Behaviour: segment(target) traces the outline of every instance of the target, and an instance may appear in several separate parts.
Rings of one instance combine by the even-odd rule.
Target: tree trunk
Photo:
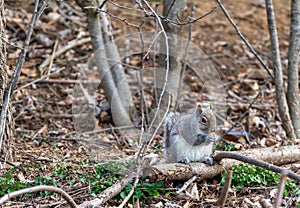
[[[96,9],[98,5],[96,0],[82,1],[84,0],[76,0],[77,3],[82,9],[86,14],[87,17],[88,29],[91,35],[91,40],[94,53],[94,63],[97,68],[97,74],[101,82],[101,86],[104,90],[106,98],[109,103],[110,104],[114,122],[116,126],[128,126],[132,125],[129,115],[129,109],[125,109],[131,105],[127,104],[124,104],[125,101],[129,102],[132,99],[121,99],[121,97],[129,94],[120,94],[116,85],[120,83],[115,83],[114,77],[111,69],[109,65],[103,38],[102,34],[100,18],[99,17],[99,13]]]
[[[1,107],[3,104],[3,100],[5,93],[7,89],[8,79],[7,73],[8,67],[6,61],[7,54],[6,51],[6,44],[4,40],[6,39],[5,27],[4,10],[4,0],[0,0],[0,53],[0,103]],[[0,141],[0,146],[2,143],[2,146],[0,154],[2,159],[11,160],[13,160],[13,152],[12,147],[11,145],[13,140],[14,124],[11,114],[11,108],[9,108],[7,114],[7,118],[6,126],[5,130],[6,130],[3,140],[4,141]]]
[[[134,118],[136,113],[136,111],[132,98],[129,85],[127,81],[126,75],[122,66],[120,57],[118,49],[114,39],[110,22],[107,16],[104,12],[100,12],[100,17],[102,30],[102,34],[104,42],[106,54],[110,68],[115,84],[120,95],[123,95],[120,98],[125,109],[129,112],[130,118]]]
[[[298,0],[291,0],[291,15],[290,34],[290,38],[288,56],[288,74],[287,101],[288,103],[290,116],[294,127],[295,135],[300,140],[300,104],[299,100],[298,71],[299,60],[300,44],[300,1]]]
[[[293,126],[290,118],[288,106],[284,86],[283,79],[282,66],[280,56],[278,37],[275,19],[274,9],[272,0],[266,0],[266,6],[268,25],[270,37],[271,46],[273,63],[274,67],[274,74],[275,80],[274,78],[276,93],[276,98],[278,106],[279,114],[282,121],[283,126],[286,132],[289,139],[295,139],[296,137],[295,135]]]
[[[168,104],[169,93],[171,96],[171,101],[170,110],[172,111],[175,106],[178,92],[178,89],[180,85],[180,76],[182,67],[181,60],[183,56],[183,51],[179,50],[178,49],[181,42],[178,37],[180,37],[182,29],[182,26],[171,23],[164,21],[163,23],[164,29],[168,36],[167,44],[164,35],[161,41],[160,46],[159,64],[160,68],[156,72],[156,85],[157,97],[156,106],[165,111]],[[164,0],[163,16],[174,22],[183,21],[183,13],[185,9],[186,5],[186,1],[184,0],[175,1],[171,0]],[[166,84],[165,91],[162,97],[161,105],[157,106],[162,93],[164,88],[165,82]]]

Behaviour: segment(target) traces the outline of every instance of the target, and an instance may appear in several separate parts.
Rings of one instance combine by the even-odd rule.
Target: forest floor
[[[95,193],[99,193],[117,181],[118,177],[124,177],[130,170],[120,174],[110,172],[95,159],[129,156],[134,156],[137,150],[122,141],[122,133],[115,129],[111,113],[102,90],[95,92],[96,103],[101,110],[95,124],[98,132],[94,137],[100,137],[110,148],[106,148],[80,133],[80,125],[74,124],[73,113],[76,94],[74,89],[83,69],[89,64],[92,51],[90,41],[74,46],[57,57],[53,57],[54,53],[64,47],[89,38],[84,14],[74,2],[54,1],[41,17],[34,31],[24,66],[12,102],[13,116],[15,120],[16,133],[13,148],[13,166],[5,163],[0,172],[1,184],[4,188],[0,193],[1,196],[7,191],[40,184],[57,185],[71,195],[77,204],[93,199]],[[285,143],[300,145],[286,140],[286,135],[280,122],[277,108],[274,83],[266,71],[245,45],[221,10],[213,0],[193,1],[196,7],[195,17],[199,17],[213,10],[211,14],[193,24],[192,35],[192,44],[202,50],[194,57],[199,57],[206,53],[220,78],[217,88],[223,90],[227,102],[215,103],[217,110],[221,108],[223,121],[219,128],[230,128],[241,116],[245,111],[250,112],[235,128],[237,134],[228,136],[220,145],[221,149],[229,148],[236,150],[265,147],[278,147]],[[196,187],[198,197],[188,194],[177,195],[176,190],[184,183],[156,183],[153,187],[146,181],[140,182],[138,190],[135,194],[135,207],[159,207],[159,203],[172,202],[185,207],[212,207],[218,198],[221,187],[221,176],[206,181],[198,182]],[[265,6],[260,1],[228,0],[224,5],[240,30],[272,70],[272,61]],[[15,69],[20,50],[17,46],[21,46],[25,38],[34,6],[25,1],[6,1],[5,10],[8,45],[7,44],[8,62],[11,72]],[[138,33],[137,29],[128,24],[141,25],[140,30],[154,32],[155,22],[153,18],[143,17],[142,13],[119,7],[108,1],[109,12],[119,17],[111,17],[114,36],[120,41],[128,41],[124,37],[131,33]],[[276,184],[253,187],[246,186],[240,189],[230,189],[230,199],[225,204],[229,207],[261,207],[258,201],[262,198],[274,199]],[[286,79],[287,54],[289,43],[290,3],[286,0],[274,0],[277,25],[285,81]],[[67,207],[66,202],[59,196],[43,192],[39,194],[19,197],[5,204],[5,207],[34,207],[42,203],[44,207]],[[205,97],[199,90],[203,86],[189,74],[185,78],[186,88],[184,94],[192,93],[197,101],[202,101]],[[153,148],[154,153],[162,154],[163,133],[155,137]],[[282,201],[291,207],[295,207],[298,196],[289,194]],[[138,9],[133,0],[113,1],[126,7]],[[140,56],[131,55],[129,64],[139,67],[141,63]],[[120,204],[122,195],[107,202],[105,207],[112,207]],[[300,173],[300,164],[292,164],[293,171]],[[48,57],[50,61],[44,68],[39,67]],[[20,184],[8,185],[5,181],[20,181]],[[189,29],[185,25],[183,37],[187,37]],[[134,102],[139,106],[138,92],[134,97]],[[133,71],[125,67],[128,77]],[[191,11],[192,2],[188,1],[188,11]],[[126,195],[130,189],[129,185],[122,194]],[[190,107],[182,104],[182,112]],[[151,84],[151,77],[144,83]],[[212,86],[216,83],[204,83]],[[254,99],[255,103],[248,109]],[[201,73],[207,73],[199,69]]]

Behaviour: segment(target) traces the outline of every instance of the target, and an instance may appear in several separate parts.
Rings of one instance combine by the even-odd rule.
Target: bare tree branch
[[[126,204],[130,198],[133,194],[136,187],[139,181],[139,175],[141,170],[139,165],[138,170],[136,176],[136,178],[134,183],[130,191],[123,201],[122,202],[118,207],[119,208],[123,208]]]
[[[232,176],[233,172],[230,170],[228,170],[227,173],[225,181],[225,184],[224,184],[222,189],[221,192],[220,196],[217,202],[217,205],[223,207],[224,207],[226,200],[231,184],[232,180]]]
[[[274,203],[274,207],[277,208],[281,207],[282,199],[285,187],[285,185],[289,172],[286,170],[282,170],[281,173],[280,182],[278,186],[278,190],[276,198]]]
[[[216,0],[223,12],[226,17],[234,28],[239,37],[241,38],[248,48],[258,60],[271,77],[274,79],[274,77],[272,73],[268,67],[262,59],[257,53],[253,47],[251,45],[240,31],[235,23],[230,16],[226,9],[223,5],[221,1],[222,0]]]
[[[261,92],[259,92],[256,96],[251,102],[244,113],[240,116],[238,120],[227,130],[226,131],[222,136],[221,134],[221,139],[223,139],[223,137],[231,131],[232,131],[232,129],[236,127],[248,114],[249,116],[249,111],[252,107],[253,105],[260,96],[261,94]]]
[[[198,177],[196,175],[194,176],[184,183],[184,184],[180,189],[176,191],[176,194],[179,194],[188,188],[189,185],[195,181]]]
[[[219,161],[225,158],[235,159],[240,161],[258,166],[272,171],[278,173],[280,173],[284,171],[287,171],[287,176],[295,180],[300,181],[300,175],[299,175],[288,170],[284,169],[280,167],[264,161],[256,159],[246,156],[237,153],[231,152],[220,152],[213,158],[215,159],[218,161]]]
[[[86,44],[92,41],[90,37],[88,38],[84,38],[79,40],[77,39],[70,41],[69,44],[61,48],[54,53],[53,58],[59,57],[61,55],[65,53],[69,50],[76,47]],[[50,62],[52,57],[50,56],[44,60],[42,64],[38,67],[40,71],[44,68],[49,65]]]
[[[29,193],[37,192],[42,191],[46,191],[55,192],[58,194],[62,195],[62,196],[72,208],[77,208],[77,206],[76,204],[70,195],[68,195],[65,191],[60,188],[55,187],[51,186],[42,185],[38,186],[22,189],[5,195],[1,198],[0,199],[0,205],[9,200],[12,198]]]
[[[99,194],[96,196],[99,197],[95,199],[90,201],[86,201],[79,205],[78,208],[83,208],[98,207],[102,204],[106,202],[121,192],[125,186],[133,180],[133,176],[128,176],[123,179],[115,184],[113,186],[109,187]]]

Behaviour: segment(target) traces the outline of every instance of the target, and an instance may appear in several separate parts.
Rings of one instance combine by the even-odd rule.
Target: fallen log
[[[161,180],[176,181],[187,180],[194,176],[194,175],[198,175],[198,180],[202,180],[206,179],[211,178],[220,174],[225,170],[229,168],[234,165],[240,164],[241,162],[236,160],[230,159],[222,159],[220,163],[212,166],[209,166],[203,163],[194,163],[184,164],[180,163],[162,164],[155,165],[148,167],[143,170],[143,178],[147,178],[151,181],[163,181]],[[252,149],[241,151],[234,151],[236,153],[266,162],[278,166],[293,163],[300,161],[300,145],[296,145],[292,146],[287,146],[275,148],[275,147],[264,148]],[[216,156],[222,151],[216,151],[215,156]]]

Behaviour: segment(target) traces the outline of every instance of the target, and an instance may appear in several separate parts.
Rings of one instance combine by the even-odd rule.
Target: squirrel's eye
[[[202,117],[201,119],[201,123],[206,124],[208,123],[208,121],[206,117]]]

